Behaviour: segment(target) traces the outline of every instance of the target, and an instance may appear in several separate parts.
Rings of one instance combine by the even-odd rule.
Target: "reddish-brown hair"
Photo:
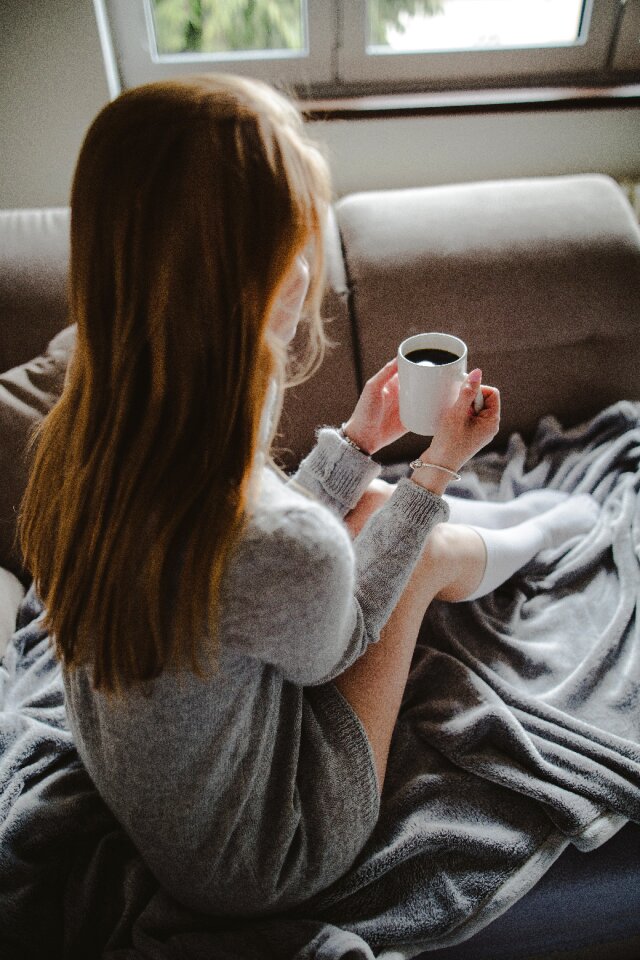
[[[110,692],[157,675],[166,668],[202,670],[201,656],[214,665],[216,609],[223,570],[245,521],[265,399],[271,379],[283,383],[283,358],[269,338],[267,322],[277,290],[299,250],[310,245],[314,251],[313,278],[308,302],[313,357],[322,341],[318,312],[322,278],[323,217],[330,198],[326,163],[304,134],[300,117],[291,102],[266,85],[233,76],[199,75],[135,87],[102,109],[86,135],[75,170],[71,200],[70,323],[77,322],[77,342],[62,396],[36,432],[31,476],[22,505],[19,528],[23,553],[46,609],[46,624],[67,667],[90,661],[96,686]]]

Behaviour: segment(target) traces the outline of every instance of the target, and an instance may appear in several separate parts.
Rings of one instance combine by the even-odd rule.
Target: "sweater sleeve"
[[[353,543],[341,521],[321,504],[295,496],[295,501],[268,514],[268,530],[263,523],[255,525],[240,546],[223,585],[222,603],[224,639],[235,649],[278,667],[287,679],[302,686],[320,685],[338,676],[365,651],[369,643],[377,641],[410,576],[429,533],[436,524],[448,518],[447,502],[406,479],[401,480],[386,505],[373,515]]]
[[[290,482],[293,487],[301,487],[327,506],[341,517],[354,508],[373,479],[379,476],[382,468],[367,455],[357,450],[345,441],[335,429],[324,427],[317,432],[317,444],[301,462],[297,471],[291,478]]]

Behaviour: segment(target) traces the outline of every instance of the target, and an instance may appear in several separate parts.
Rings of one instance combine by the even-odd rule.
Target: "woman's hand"
[[[456,471],[492,440],[498,432],[500,420],[500,393],[495,387],[481,385],[482,371],[476,368],[467,377],[461,388],[459,396],[455,404],[444,412],[438,433],[433,439],[429,448],[424,454],[424,458]],[[482,391],[485,407],[478,413],[474,412],[473,403],[479,387]]]
[[[366,383],[352,415],[344,425],[346,435],[367,454],[371,455],[404,435],[407,431],[400,421],[399,410],[397,358],[393,358]]]
[[[443,414],[439,430],[428,448],[421,454],[420,459],[425,463],[432,463],[456,472],[476,453],[490,442],[498,432],[500,419],[500,394],[496,388],[484,385],[480,386],[482,374],[477,368],[469,374],[462,386],[456,403]],[[432,471],[427,468],[416,471],[412,479],[436,493],[442,493],[448,484],[442,471]],[[479,388],[483,391],[484,407],[479,413],[474,412],[473,402]]]

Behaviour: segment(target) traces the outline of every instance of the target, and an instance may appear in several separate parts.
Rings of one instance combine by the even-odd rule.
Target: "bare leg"
[[[596,522],[599,508],[592,498],[582,495],[574,498],[561,498],[561,502],[535,517],[507,529],[485,529],[451,523],[439,524],[430,534],[414,571],[377,644],[370,645],[362,657],[334,681],[362,721],[373,749],[380,790],[383,784],[390,741],[399,710],[419,629],[428,606],[434,598],[451,602],[473,599],[493,590],[544,548],[558,546],[571,537],[586,533]],[[369,517],[386,502],[394,487],[381,481],[375,481],[345,520],[353,537],[357,536]]]
[[[354,509],[345,517],[345,522],[351,534],[352,538],[356,537],[371,515],[384,505],[395,489],[395,485],[376,478],[369,486]]]
[[[485,565],[485,550],[482,538],[469,527],[440,523],[430,535],[416,567],[378,642],[371,645],[357,661],[333,682],[352,707],[364,726],[373,752],[380,792],[384,781],[390,742],[399,711],[421,623],[432,599],[457,600],[469,595],[481,580]]]

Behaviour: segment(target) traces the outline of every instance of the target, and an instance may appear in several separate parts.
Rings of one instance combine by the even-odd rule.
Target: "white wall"
[[[75,161],[85,132],[93,117],[109,99],[105,73],[91,0],[0,0],[0,208],[67,205]]]
[[[312,124],[313,133],[327,144],[337,194],[362,189],[420,185],[545,174],[597,171],[640,180],[640,108],[621,110],[509,113],[388,120],[342,121]],[[68,202],[75,160],[88,124],[109,98],[92,0],[0,0],[0,208],[63,205]]]
[[[333,173],[336,192],[340,195],[356,190],[429,185],[549,174],[554,175],[594,171],[608,173],[617,178],[640,179],[640,109],[625,108],[577,111],[501,113],[315,123],[311,125],[315,136],[325,142]]]

